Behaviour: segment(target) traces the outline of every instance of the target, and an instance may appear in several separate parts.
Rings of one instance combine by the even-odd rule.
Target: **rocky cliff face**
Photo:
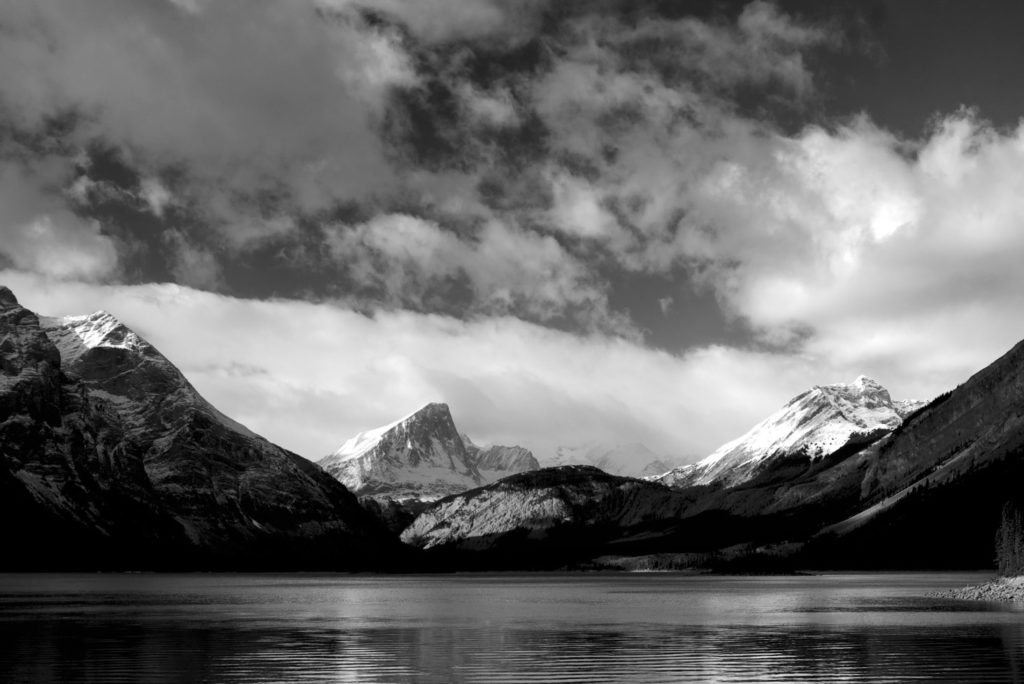
[[[62,372],[60,352],[47,336],[36,314],[21,307],[8,288],[0,288],[0,509],[6,522],[2,538],[6,568],[24,568],[73,565],[77,558],[96,556],[100,559],[123,550],[117,540],[130,540],[144,553],[153,551],[160,543],[180,544],[184,541],[178,529],[164,516],[158,494],[147,477],[141,450],[131,448],[118,414],[107,404],[93,402],[86,388],[72,381]]]
[[[401,501],[406,499],[431,500],[472,489],[510,474],[537,467],[536,461],[528,450],[518,447],[493,446],[479,447],[457,431],[448,406],[441,403],[432,403],[394,423],[361,433],[347,441],[335,452],[318,462],[324,469],[360,496]]]
[[[0,290],[0,442],[3,446],[3,472],[0,476],[5,513],[66,539],[78,539],[75,559],[25,533],[10,542],[47,557],[51,566],[194,567],[369,567],[391,552],[384,532],[344,487],[313,464],[262,439],[210,406],[164,356],[109,314],[53,319],[41,318],[20,306],[8,289]]]
[[[657,480],[674,487],[716,484],[724,486],[734,486],[751,480],[774,461],[800,455],[812,460],[820,459],[853,442],[866,444],[882,437],[901,425],[903,418],[922,406],[923,402],[908,401],[894,402],[885,388],[871,379],[861,376],[852,383],[817,386],[798,396],[739,438],[724,445],[700,462],[675,469],[660,476]]]

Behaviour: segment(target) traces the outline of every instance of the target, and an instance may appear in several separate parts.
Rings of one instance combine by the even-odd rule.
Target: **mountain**
[[[358,495],[395,498],[435,498],[480,486],[484,481],[455,426],[448,405],[441,403],[431,403],[393,423],[358,434],[347,441],[337,451],[318,462],[324,469]]]
[[[488,566],[509,568],[554,567],[596,556],[636,532],[644,534],[659,522],[674,520],[691,500],[685,495],[657,483],[611,475],[595,467],[574,465],[549,468],[512,475],[492,484],[437,501],[402,532],[401,538],[408,544],[434,552],[459,555],[461,567]]]
[[[513,473],[538,467],[536,460],[529,451],[521,447],[496,446],[480,447],[457,431],[448,406],[442,403],[432,403],[393,423],[360,433],[347,441],[335,452],[318,462],[324,469],[361,497],[374,497],[380,504],[387,500],[431,500],[477,487]]]
[[[994,556],[993,541],[1004,504],[1022,506],[1024,499],[1019,484],[1024,478],[1024,341],[994,362],[913,415],[894,432],[857,456],[861,506],[851,515],[825,527],[811,544],[815,556],[838,560],[848,566],[885,562],[894,566],[944,566],[989,567]]]
[[[197,392],[174,365],[147,342],[106,312],[60,319],[42,318],[21,306],[9,289],[0,288],[0,502],[0,515],[18,525],[7,525],[0,543],[6,550],[4,567],[41,568],[151,568],[376,567],[395,551],[381,525],[361,508],[353,495],[314,464],[265,440],[219,412]]]
[[[487,567],[529,567],[542,562],[538,555],[552,554],[561,560],[591,558],[597,555],[682,554],[692,566],[706,567],[728,557],[742,564],[744,557],[758,557],[754,567],[766,562],[774,568],[778,558],[757,556],[764,545],[781,544],[791,553],[825,526],[850,518],[871,505],[877,487],[869,478],[877,465],[872,456],[884,442],[915,423],[921,413],[918,402],[893,403],[885,389],[865,377],[847,385],[824,385],[801,395],[741,439],[726,445],[711,464],[721,470],[707,469],[709,484],[691,483],[681,488],[640,487],[592,468],[560,468],[510,477],[494,485],[438,501],[404,530],[402,539],[434,553],[456,553],[460,563],[478,562]],[[815,562],[836,556],[833,551],[816,555]]]
[[[475,464],[478,471],[485,482],[492,482],[512,474],[540,469],[538,461],[528,449],[518,446],[509,446],[493,445],[484,447],[478,446],[466,435],[462,434],[462,438],[468,454]]]
[[[908,401],[894,402],[885,388],[865,376],[860,376],[853,383],[816,386],[794,398],[778,411],[756,425],[739,438],[725,444],[699,463],[679,467],[660,476],[657,480],[674,487],[715,484],[723,486],[734,486],[751,480],[774,460],[801,455],[812,460],[820,459],[851,443],[867,444],[898,428],[906,417],[922,406],[924,402]]]
[[[671,464],[640,443],[611,444],[590,443],[574,446],[559,446],[554,454],[545,459],[543,464],[546,468],[567,465],[587,465],[596,467],[610,474],[628,477],[641,477],[661,475],[671,468]]]

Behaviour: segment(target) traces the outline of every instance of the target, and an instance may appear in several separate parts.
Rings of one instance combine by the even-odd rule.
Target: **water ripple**
[[[610,579],[522,580],[345,578],[298,580],[294,579],[202,577],[151,578],[118,591],[77,577],[72,585],[20,585],[24,580],[0,579],[0,682],[497,682],[736,682],[1017,681],[1024,678],[1024,622],[1020,613],[995,611],[923,598],[934,587],[935,579],[858,581],[813,579],[798,583]]]

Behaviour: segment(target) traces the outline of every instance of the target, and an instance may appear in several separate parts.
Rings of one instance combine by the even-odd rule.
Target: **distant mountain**
[[[485,482],[492,482],[512,474],[540,469],[540,465],[530,450],[519,446],[508,446],[494,445],[483,447],[475,445],[467,435],[461,434],[462,438],[468,454],[475,464],[479,473]]]
[[[345,442],[337,451],[321,460],[319,464],[352,491],[363,497],[398,500],[408,499],[431,500],[477,487],[514,472],[537,467],[536,461],[528,450],[518,447],[478,447],[457,431],[448,406],[442,403],[432,403],[393,423],[361,433]]]
[[[157,349],[105,312],[60,319],[42,318],[20,306],[10,290],[0,287],[0,515],[10,522],[0,539],[5,558],[0,566],[31,568],[140,568],[375,567],[392,548],[382,527],[359,506],[354,496],[317,466],[257,436],[210,405]]]
[[[734,486],[751,480],[774,460],[801,455],[813,461],[824,457],[851,443],[867,445],[901,426],[903,419],[925,404],[917,401],[893,401],[885,387],[864,376],[859,376],[853,383],[816,386],[794,398],[783,407],[737,439],[727,443],[698,463],[679,467],[657,477],[658,481],[676,487],[716,484],[723,486]]]
[[[671,463],[640,443],[608,444],[594,443],[572,446],[562,446],[557,448],[554,454],[544,459],[543,466],[554,467],[566,465],[587,465],[596,467],[610,474],[628,477],[641,477],[661,475],[673,467]]]

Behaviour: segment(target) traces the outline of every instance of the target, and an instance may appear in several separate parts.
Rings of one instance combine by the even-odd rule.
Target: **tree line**
[[[1005,576],[1024,575],[1024,516],[1018,506],[1011,502],[1006,502],[1003,507],[1000,524],[996,536],[996,558],[999,575]]]

